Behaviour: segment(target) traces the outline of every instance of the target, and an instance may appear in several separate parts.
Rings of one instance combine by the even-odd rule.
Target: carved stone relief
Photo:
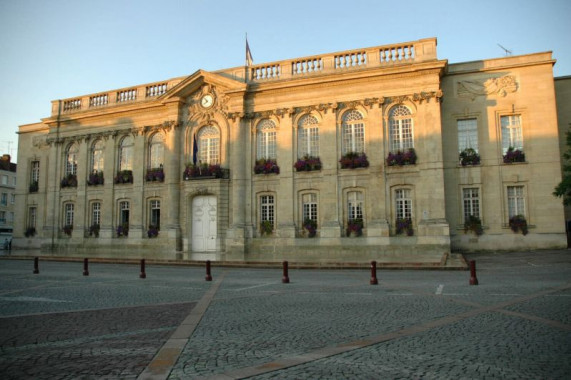
[[[502,77],[476,81],[461,81],[457,82],[457,95],[461,98],[469,98],[473,100],[479,96],[498,95],[504,97],[509,93],[517,92],[518,88],[518,85],[514,76],[509,75]]]

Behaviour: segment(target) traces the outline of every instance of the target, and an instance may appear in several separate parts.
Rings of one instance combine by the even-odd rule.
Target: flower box
[[[165,175],[162,167],[158,168],[156,168],[148,169],[145,178],[147,182],[156,181],[160,182],[164,182]]]
[[[303,158],[298,159],[294,166],[297,172],[304,171],[306,171],[321,170],[322,166],[322,164],[319,157],[304,156]]]
[[[406,151],[400,151],[400,150],[395,153],[390,152],[388,155],[386,160],[387,166],[396,166],[415,165],[417,160],[417,156],[415,151],[412,147]]]
[[[365,168],[369,166],[369,163],[366,155],[364,152],[360,153],[354,152],[349,152],[342,156],[342,157],[339,161],[342,169],[346,169]]]
[[[98,224],[94,224],[89,227],[89,236],[99,237],[100,225]]]
[[[481,236],[483,234],[483,230],[482,223],[480,218],[473,215],[469,215],[468,219],[465,221],[464,226],[464,232],[466,233],[469,231],[473,231],[477,236]]]
[[[129,228],[129,224],[127,223],[123,223],[117,227],[116,232],[118,237],[128,236]]]
[[[459,155],[460,162],[462,166],[464,166],[479,165],[481,160],[479,155],[474,149],[470,148],[465,148]]]
[[[205,164],[201,164],[197,165],[188,163],[183,173],[183,179],[187,180],[199,178],[222,178],[223,174],[223,169],[217,164],[211,164],[213,165]]]
[[[507,164],[525,162],[525,154],[522,150],[518,149],[514,149],[513,147],[509,147],[509,148],[505,155],[503,155],[503,162]]]
[[[280,173],[280,169],[275,160],[271,159],[260,159],[256,161],[254,168],[254,173],[257,174],[278,174]]]
[[[118,172],[114,179],[114,183],[116,184],[120,184],[133,183],[133,175],[132,170],[123,170]]]
[[[158,227],[154,226],[155,225],[150,225],[147,231],[147,234],[148,238],[154,238],[158,236],[159,235],[159,231]]]
[[[28,227],[25,232],[25,237],[31,237],[35,236],[36,232],[36,231],[35,227]]]
[[[516,233],[520,230],[524,236],[528,234],[528,227],[527,222],[524,216],[522,215],[514,215],[516,216],[512,216],[509,220],[509,225],[513,232]]]
[[[317,222],[314,220],[307,218],[304,221],[303,225],[303,229],[307,232],[307,236],[311,238],[316,236],[317,230]]]
[[[362,234],[363,224],[363,220],[359,218],[360,219],[355,219],[348,221],[347,225],[346,234],[348,236],[361,236]]]
[[[413,236],[414,235],[414,231],[412,226],[412,222],[411,218],[397,218],[396,221],[396,235],[400,234],[405,233],[409,236]]]
[[[77,187],[77,176],[74,174],[68,174],[67,176],[62,179],[60,184],[61,186],[61,188],[72,187]]]
[[[103,172],[101,172],[95,171],[89,175],[89,177],[87,181],[87,185],[90,186],[103,185],[104,181]]]
[[[73,226],[71,225],[66,225],[63,227],[63,231],[67,236],[71,236],[73,230]]]
[[[271,221],[265,220],[267,221],[262,221],[260,224],[260,229],[262,236],[265,235],[269,235],[273,233],[273,224]]]

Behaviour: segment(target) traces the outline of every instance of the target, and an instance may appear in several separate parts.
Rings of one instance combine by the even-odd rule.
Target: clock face
[[[200,101],[201,106],[205,108],[208,108],[212,106],[214,102],[214,99],[212,95],[211,94],[207,94],[203,96]]]

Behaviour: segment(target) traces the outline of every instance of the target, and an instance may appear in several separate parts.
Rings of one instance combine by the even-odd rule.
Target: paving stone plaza
[[[467,255],[466,259],[476,259],[478,286],[469,286],[470,271],[422,270],[378,270],[379,285],[369,285],[370,272],[366,270],[335,270],[289,269],[290,284],[282,284],[282,269],[225,268],[212,265],[213,282],[205,282],[205,267],[146,265],[146,279],[139,278],[140,265],[89,263],[89,276],[83,276],[82,262],[39,261],[39,274],[33,274],[33,260],[13,260],[5,256],[0,261],[0,377],[4,379],[347,379],[565,379],[571,372],[571,253],[566,250]]]

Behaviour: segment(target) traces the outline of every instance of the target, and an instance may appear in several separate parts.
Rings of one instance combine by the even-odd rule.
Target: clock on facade
[[[201,98],[200,103],[203,108],[209,108],[213,105],[214,101],[214,99],[212,95],[210,94],[206,94]]]

